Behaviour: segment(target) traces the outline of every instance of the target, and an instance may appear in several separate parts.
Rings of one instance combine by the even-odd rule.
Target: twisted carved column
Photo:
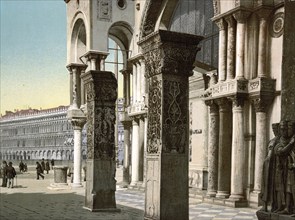
[[[217,25],[219,29],[219,53],[218,72],[218,80],[219,82],[227,80],[226,79],[226,66],[227,48],[227,25],[223,18],[221,18],[215,22]]]
[[[149,91],[148,108],[147,158],[146,189],[145,219],[179,219],[188,220],[188,155],[189,133],[188,90],[188,78],[192,73],[193,65],[198,48],[197,45],[202,38],[197,36],[161,30],[144,38],[139,44],[142,48],[145,61],[145,69],[148,80]]]

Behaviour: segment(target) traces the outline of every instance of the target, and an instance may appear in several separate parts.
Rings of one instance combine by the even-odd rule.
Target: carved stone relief
[[[112,15],[112,1],[110,0],[99,0],[97,1],[98,13],[98,19],[102,21],[111,21]]]
[[[270,29],[269,27],[270,33],[270,35],[275,38],[276,38],[280,37],[283,33],[284,29],[284,13],[282,12],[275,14],[272,19],[270,23]]]
[[[94,130],[93,123],[92,123],[94,120],[94,107],[93,102],[88,102],[87,105],[87,139],[87,158],[89,159],[93,159],[93,154],[94,150],[93,139]]]
[[[188,114],[188,106],[186,102],[185,102],[188,98],[187,83],[179,81],[174,81],[165,79],[163,83],[164,96],[163,111],[163,152],[168,153],[185,153],[187,145],[187,136],[188,120],[187,121]]]
[[[147,148],[147,152],[151,154],[153,154],[158,153],[160,145],[161,145],[160,139],[161,131],[161,104],[162,106],[161,90],[162,88],[161,81],[158,76],[154,76],[149,79],[149,101],[148,108],[149,106],[148,122],[149,120],[148,127],[147,139],[148,141]]]

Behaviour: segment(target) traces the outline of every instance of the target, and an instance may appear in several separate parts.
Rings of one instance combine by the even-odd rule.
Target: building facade
[[[71,106],[77,111],[83,110],[84,103],[92,108],[83,117],[92,119],[101,114],[93,105],[106,109],[111,108],[115,95],[108,99],[108,107],[101,101],[104,93],[99,93],[96,86],[105,84],[115,94],[116,84],[105,79],[96,80],[95,72],[105,74],[105,59],[108,55],[108,38],[113,39],[123,51],[124,111],[120,117],[124,130],[124,182],[131,187],[146,187],[145,219],[158,219],[164,215],[166,220],[173,216],[186,219],[188,189],[183,186],[190,185],[195,191],[206,190],[205,201],[232,206],[258,206],[261,185],[263,161],[266,155],[268,140],[273,137],[271,130],[271,124],[284,120],[295,120],[294,77],[294,23],[290,15],[294,9],[294,1],[286,0],[239,1],[199,0],[194,1],[180,0],[139,0],[131,1],[123,0],[113,1],[109,0],[83,1],[66,0],[68,23],[68,62],[73,88]],[[105,118],[100,118],[98,122],[94,121],[89,134],[93,141],[87,145],[94,149],[88,164],[102,163],[107,159],[112,161],[112,153],[105,157],[99,144],[92,144],[105,137],[95,130],[96,123],[113,123]],[[95,202],[90,197],[87,206]],[[112,175],[111,169],[103,175]],[[113,141],[109,140],[111,149]]]

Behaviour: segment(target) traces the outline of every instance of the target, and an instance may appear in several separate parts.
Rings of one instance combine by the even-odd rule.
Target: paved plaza
[[[36,175],[33,167],[29,167],[29,173],[18,174],[15,180],[15,188],[1,188],[0,205],[0,220],[15,220],[20,219],[39,220],[82,219],[86,220],[90,219],[103,220],[136,220],[143,219],[144,209],[144,193],[139,191],[117,188],[116,196],[117,206],[122,211],[117,213],[109,213],[91,212],[83,208],[84,200],[85,188],[78,188],[56,189],[54,190],[49,187],[53,180],[53,171],[45,175],[45,179],[36,180]],[[226,207],[213,205],[202,203],[198,200],[194,199],[190,199],[190,220],[207,220],[212,219],[216,220],[245,219],[257,219],[255,215],[256,210],[247,208],[241,208],[237,209]],[[117,180],[121,179],[121,173],[119,168]]]

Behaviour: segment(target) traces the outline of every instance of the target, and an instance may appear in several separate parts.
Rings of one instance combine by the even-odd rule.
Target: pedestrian
[[[37,167],[36,168],[37,176],[37,180],[39,180],[39,176],[43,177],[41,178],[44,179],[44,175],[43,174],[42,175],[43,171],[42,167],[39,162],[36,162]]]
[[[54,159],[52,157],[51,162],[51,168],[53,171],[54,163]]]
[[[11,188],[9,187],[13,188],[14,182],[14,177],[16,176],[16,172],[13,166],[12,167],[12,162],[9,162],[7,169],[6,167],[6,171],[8,186],[6,187]]]
[[[19,164],[19,168],[20,172],[24,172],[24,162],[23,164],[22,159]]]
[[[43,157],[41,163],[42,168],[42,172],[44,175],[45,166],[45,162]]]
[[[27,172],[28,170],[27,165],[28,164],[24,163],[24,172]]]
[[[7,167],[7,163],[8,162],[4,161],[3,160],[1,169],[2,177],[2,185],[0,186],[4,187],[7,187],[7,177],[6,173]]]
[[[45,165],[45,169],[48,175],[50,168],[49,161],[47,160]]]

